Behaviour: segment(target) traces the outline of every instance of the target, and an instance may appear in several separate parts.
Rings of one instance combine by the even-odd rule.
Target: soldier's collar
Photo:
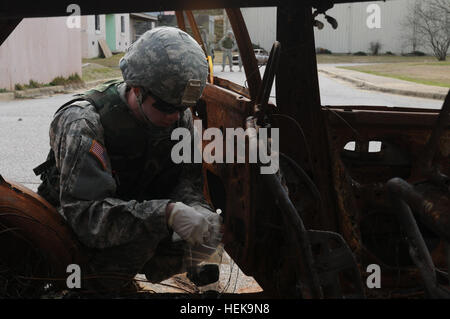
[[[117,86],[117,90],[122,101],[129,107],[127,100],[127,92],[131,89],[124,81]]]

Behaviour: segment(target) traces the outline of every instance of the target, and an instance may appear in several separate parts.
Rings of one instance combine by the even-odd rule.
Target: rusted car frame
[[[450,236],[449,201],[450,150],[449,95],[441,111],[377,106],[326,106],[321,104],[319,89],[313,30],[316,14],[325,12],[335,3],[356,1],[312,1],[191,1],[184,3],[177,1],[152,1],[148,3],[130,1],[126,4],[82,3],[83,14],[161,10],[175,10],[179,27],[186,30],[185,14],[195,39],[204,47],[191,10],[225,7],[239,47],[247,80],[247,88],[214,76],[206,87],[201,102],[194,109],[195,116],[202,120],[203,128],[216,127],[226,133],[226,128],[269,126],[280,128],[280,155],[283,180],[274,175],[262,176],[254,164],[204,164],[205,194],[215,208],[221,208],[225,217],[224,248],[245,273],[254,277],[263,289],[263,296],[283,298],[374,297],[402,297],[413,296],[448,297],[448,266],[450,262],[448,242]],[[277,6],[277,57],[271,54],[265,75],[261,78],[249,36],[239,7]],[[49,6],[45,2],[37,7],[20,8],[15,4],[0,10],[1,42],[23,17],[62,15],[62,9]],[[70,254],[53,263],[60,266],[70,261],[83,263],[83,253],[67,229],[53,229],[74,247]],[[376,291],[365,289],[366,266],[374,263],[383,267],[382,288]],[[27,192],[1,179],[2,191],[19,203]],[[1,226],[11,234],[24,225],[0,215]],[[276,83],[276,105],[268,103],[267,88],[275,79]],[[24,230],[37,245],[49,235]],[[56,242],[42,245],[57,256],[65,256],[66,252],[57,252]],[[372,140],[381,144],[379,152],[369,153],[369,144]],[[50,225],[55,217],[52,211],[42,222]],[[34,195],[29,195],[37,205],[48,205]],[[354,151],[344,148],[349,141],[355,143]],[[61,268],[50,273],[55,277],[62,276]]]

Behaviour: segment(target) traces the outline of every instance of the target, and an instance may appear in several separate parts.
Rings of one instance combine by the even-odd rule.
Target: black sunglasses
[[[185,105],[180,105],[176,106],[172,104],[166,102],[161,99],[148,90],[142,89],[143,92],[142,97],[142,101],[146,101],[144,100],[149,96],[151,96],[155,101],[153,104],[154,107],[160,111],[167,114],[172,114],[178,112],[183,112],[189,107]]]

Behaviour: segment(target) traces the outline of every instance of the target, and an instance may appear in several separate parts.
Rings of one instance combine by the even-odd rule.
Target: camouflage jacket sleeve
[[[87,105],[80,107],[72,105],[57,114],[52,122],[50,132],[50,144],[55,154],[56,164],[60,174],[60,212],[68,222],[82,243],[89,247],[96,248],[105,248],[143,240],[155,246],[163,239],[171,235],[166,224],[165,213],[166,206],[169,200],[154,200],[139,202],[133,200],[125,201],[115,198],[116,184],[111,172],[111,166],[107,151],[104,147],[103,129],[100,123],[99,118],[92,105]]]
[[[202,206],[208,209],[212,210],[212,209],[207,202],[203,194],[203,186],[202,163],[195,163],[192,158],[191,163],[184,163],[179,180],[172,195],[171,196],[172,200],[184,202],[187,205],[195,207],[198,206]],[[189,108],[183,115],[180,126],[186,127],[190,131],[191,141],[191,145],[193,148],[197,147],[200,151],[200,145],[195,145],[196,142],[194,138],[195,134],[201,134],[194,126],[192,114]],[[194,154],[193,150],[192,154]]]
[[[223,41],[225,40],[226,36],[225,36],[221,38],[218,43],[220,50],[224,51],[222,50],[226,49],[223,47]]]

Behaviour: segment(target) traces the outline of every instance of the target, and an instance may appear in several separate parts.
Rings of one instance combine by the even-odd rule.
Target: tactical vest
[[[100,115],[100,121],[104,130],[104,137],[106,150],[111,161],[112,173],[117,185],[116,197],[126,200],[134,199],[141,200],[145,199],[162,198],[169,192],[174,180],[179,175],[181,168],[170,160],[170,155],[174,142],[169,139],[155,145],[149,145],[147,129],[130,113],[129,107],[121,100],[117,87],[123,81],[113,80],[105,83],[78,96],[60,107],[55,114],[65,107],[77,101],[89,101]],[[43,181],[37,192],[55,206],[59,206],[59,181],[54,174],[60,175],[56,168],[54,155],[51,149],[47,161],[34,169],[36,175],[40,175]],[[155,167],[155,161],[148,161],[151,157],[149,153],[158,154],[162,157],[158,161],[159,169],[150,169]]]
[[[226,49],[232,49],[234,45],[234,43],[233,39],[232,39],[228,37],[226,37],[222,42],[222,47]]]

